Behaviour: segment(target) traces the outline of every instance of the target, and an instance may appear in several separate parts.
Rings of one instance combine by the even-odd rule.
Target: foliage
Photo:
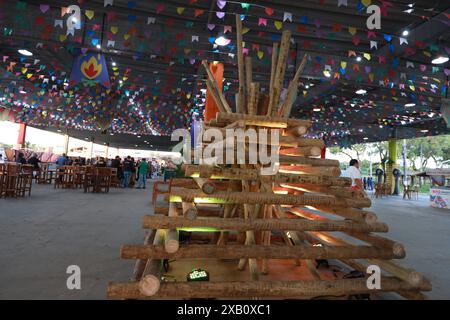
[[[361,161],[361,158],[364,153],[367,149],[368,144],[356,144],[354,145],[353,145],[349,148],[342,148],[338,146],[336,147],[332,147],[329,149],[332,154],[337,154],[341,153],[349,157],[351,161],[354,157],[349,151],[351,151],[350,150],[356,153],[356,159],[358,159],[358,161]]]
[[[437,167],[441,165],[443,161],[450,159],[450,135],[443,135],[441,136],[425,137],[413,139],[406,140],[407,152],[407,158],[411,163],[413,170],[424,170],[426,167],[429,160],[433,159],[437,165]],[[416,162],[420,158],[420,166],[416,168]]]

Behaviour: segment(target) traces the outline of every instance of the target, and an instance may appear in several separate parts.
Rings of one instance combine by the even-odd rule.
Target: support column
[[[26,131],[27,125],[24,123],[20,123],[18,138],[17,143],[19,149],[20,149],[24,146],[26,135]]]
[[[90,144],[90,151],[89,155],[90,153],[89,159],[93,160],[92,159],[93,155],[93,150],[94,138],[92,138]]]
[[[326,158],[326,146],[324,146],[321,151],[321,158],[324,159]]]
[[[390,138],[388,142],[388,161],[386,167],[386,183],[390,185],[391,185],[391,195],[394,190],[395,184],[395,178],[392,172],[394,168],[397,168],[397,139],[393,138]]]
[[[68,155],[69,147],[69,142],[70,138],[68,134],[67,135],[67,131],[65,135],[64,133],[64,152],[66,155],[66,156]]]
[[[105,150],[106,156],[105,154],[105,159],[108,159],[109,149],[109,143],[106,143],[106,152]]]

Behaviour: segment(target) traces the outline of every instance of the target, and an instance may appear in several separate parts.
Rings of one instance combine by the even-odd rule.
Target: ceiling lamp
[[[356,59],[356,61],[360,62],[362,59],[359,55]]]
[[[368,93],[367,92],[367,91],[363,89],[360,89],[358,90],[354,93],[361,95]]]
[[[408,30],[404,30],[402,33],[402,36],[406,36],[405,37],[409,35],[409,31]]]
[[[405,107],[413,107],[417,104],[413,103],[409,103],[405,104]]]
[[[436,57],[436,58],[432,60],[432,64],[442,64],[447,62],[448,60],[449,62],[449,57],[447,56],[440,55]]]
[[[220,46],[225,46],[229,44],[230,44],[231,40],[224,37],[224,36],[220,36],[216,38],[214,42],[216,42],[214,43]]]
[[[329,78],[330,76],[331,78],[331,74],[329,70],[324,70],[323,73],[325,76]]]
[[[32,56],[33,54],[33,53],[25,49],[19,49],[18,52],[23,55],[26,56]]]

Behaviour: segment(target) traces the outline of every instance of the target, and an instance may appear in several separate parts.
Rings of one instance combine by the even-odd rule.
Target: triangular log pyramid
[[[285,99],[280,101],[290,41],[290,31],[284,31],[279,45],[274,43],[269,95],[260,92],[260,84],[252,82],[251,58],[242,56],[242,30],[241,21],[237,15],[239,87],[237,98],[237,112],[233,113],[204,62],[208,87],[219,109],[216,119],[208,122],[208,127],[224,131],[230,128],[282,130],[277,148],[279,153],[279,172],[271,175],[261,175],[261,164],[219,165],[206,161],[199,165],[184,165],[186,179],[173,179],[166,198],[170,206],[155,208],[155,215],[144,216],[143,227],[150,230],[143,245],[124,245],[121,250],[121,258],[137,260],[133,282],[122,283],[112,282],[108,288],[108,297],[118,299],[207,298],[305,298],[395,292],[408,299],[425,299],[421,291],[431,291],[431,283],[417,272],[399,265],[391,260],[404,258],[405,250],[401,244],[375,234],[389,231],[387,225],[377,221],[377,215],[365,209],[371,206],[371,202],[364,192],[350,189],[351,179],[340,177],[339,161],[317,158],[324,146],[324,141],[304,137],[311,125],[311,121],[288,118],[295,99],[300,75],[309,58],[305,55],[288,87]],[[218,281],[212,278],[209,282],[161,281],[164,259],[180,261],[184,259],[231,259],[239,270],[250,269],[250,275],[246,281]],[[317,268],[316,261],[333,259],[353,270],[359,271],[364,276],[359,278],[348,277],[330,278]],[[265,275],[271,275],[271,268],[278,259],[292,260],[293,265],[305,269],[308,277],[285,281],[282,274],[272,274],[272,280],[264,280]],[[208,244],[179,244],[179,230],[190,230],[193,237],[201,238],[201,230]],[[382,270],[380,288],[368,286],[368,265],[377,266]]]

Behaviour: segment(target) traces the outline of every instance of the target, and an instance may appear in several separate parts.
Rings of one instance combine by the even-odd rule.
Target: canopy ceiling
[[[228,101],[233,105],[237,84],[234,13],[242,14],[244,30],[245,53],[253,57],[253,76],[264,88],[269,84],[272,43],[279,40],[283,28],[292,30],[292,42],[286,77],[286,87],[303,55],[307,53],[311,56],[299,87],[299,96],[292,112],[292,116],[314,119],[313,134],[324,138],[329,145],[336,143],[343,145],[366,141],[378,141],[393,137],[411,137],[449,133],[440,113],[441,99],[446,93],[446,81],[450,72],[449,63],[434,66],[431,61],[437,54],[450,54],[449,35],[450,12],[448,1],[355,1],[351,0],[259,1],[184,0],[144,1],[104,0],[82,1],[32,0],[26,1],[0,0],[0,106],[12,111],[15,119],[38,127],[95,131],[107,130],[125,138],[137,135],[168,135],[176,128],[188,127],[193,112],[202,113],[204,102],[205,76],[200,67],[201,59],[218,60],[225,64],[224,90]],[[105,56],[112,85],[111,91],[100,86],[68,85],[74,56],[78,49],[103,52]],[[72,35],[67,33],[66,22],[68,15],[62,15],[62,8],[78,3],[82,16],[82,28]],[[367,30],[367,4],[379,4],[382,13],[380,30]],[[222,34],[232,42],[226,46],[214,46],[214,39]],[[27,49],[34,54],[30,57],[20,55],[17,49]],[[360,88],[368,92],[362,95],[354,93]],[[402,36],[403,30],[408,30],[410,35]],[[138,144],[130,139],[130,147]]]

